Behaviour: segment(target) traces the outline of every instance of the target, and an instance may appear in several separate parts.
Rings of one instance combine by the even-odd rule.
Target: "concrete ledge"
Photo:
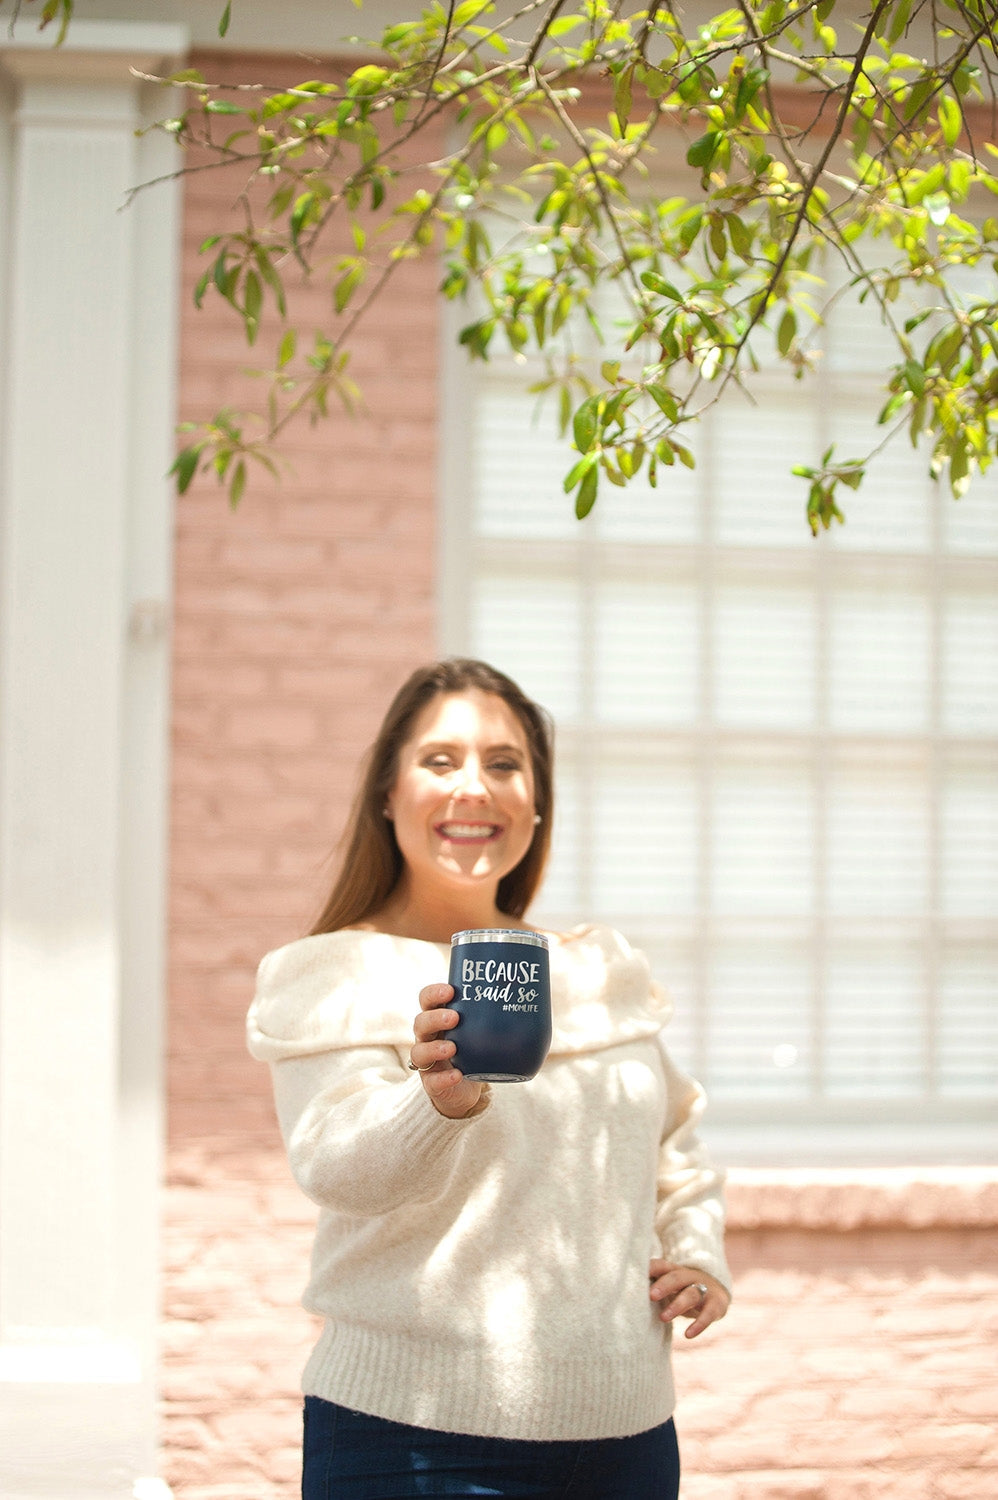
[[[824,1168],[768,1169],[732,1168],[727,1178],[728,1228],[734,1232],[761,1229],[808,1229],[847,1232],[860,1229],[886,1227],[910,1229],[987,1228],[998,1227],[998,1170],[975,1167],[887,1168],[878,1169]]]

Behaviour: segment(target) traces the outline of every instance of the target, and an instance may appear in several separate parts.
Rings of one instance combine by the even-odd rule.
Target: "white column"
[[[174,404],[179,206],[175,188],[153,188],[122,213],[126,189],[178,164],[172,142],[157,134],[137,139],[135,130],[172,107],[169,95],[149,93],[130,73],[168,70],[187,45],[181,27],[77,22],[58,51],[24,22],[0,52],[0,490],[0,1494],[61,1500],[104,1500],[133,1494],[136,1480],[155,1474],[155,1344],[160,1143],[170,532],[169,468]]]

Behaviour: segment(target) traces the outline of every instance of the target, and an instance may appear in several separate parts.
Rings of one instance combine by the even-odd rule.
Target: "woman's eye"
[[[510,774],[514,773],[520,769],[519,763],[510,759],[491,762],[490,769],[497,772],[505,774]]]
[[[451,764],[450,758],[445,755],[435,754],[427,759],[424,763],[428,768],[439,770],[445,770],[450,768]]]

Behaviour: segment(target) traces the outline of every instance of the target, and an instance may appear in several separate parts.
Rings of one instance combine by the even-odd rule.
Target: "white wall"
[[[146,193],[121,213],[124,191],[171,164],[171,142],[154,133],[139,140],[135,131],[162,110],[162,94],[150,101],[128,69],[161,70],[185,54],[187,37],[177,25],[79,23],[58,52],[26,27],[0,38],[3,122],[0,132],[0,536],[0,1426],[0,1493],[77,1500],[131,1496],[156,1466],[155,1412],[168,700],[167,637],[171,519],[169,482],[174,405],[179,198],[172,188]]]
[[[218,25],[226,0],[158,0],[154,10],[158,21],[181,23],[188,29],[193,46],[216,46],[234,49],[296,51],[314,55],[342,51],[348,37],[377,38],[386,26],[399,19],[399,6],[387,0],[368,0],[359,8],[347,0],[292,0],[276,5],[273,0],[233,0],[230,25],[225,39],[218,36]],[[144,8],[134,0],[75,0],[76,17],[120,20],[138,16]],[[404,14],[418,15],[421,7],[415,3],[402,9]],[[30,16],[18,25],[31,25]]]

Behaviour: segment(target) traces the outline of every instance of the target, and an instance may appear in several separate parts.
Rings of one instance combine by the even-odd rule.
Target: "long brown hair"
[[[500,881],[496,900],[501,912],[522,919],[541,881],[550,848],[553,808],[553,724],[547,712],[527,697],[513,680],[484,662],[463,658],[447,658],[416,670],[398,691],[386,714],[377,737],[367,756],[363,776],[342,842],[345,850],[340,870],[327,902],[311,930],[312,935],[330,932],[361,922],[380,909],[397,885],[404,866],[392,823],[383,815],[386,798],[395,782],[399,752],[422,708],[438,696],[477,690],[500,697],[516,715],[525,733],[532,762],[536,812],[541,816],[530,845],[521,862]]]

